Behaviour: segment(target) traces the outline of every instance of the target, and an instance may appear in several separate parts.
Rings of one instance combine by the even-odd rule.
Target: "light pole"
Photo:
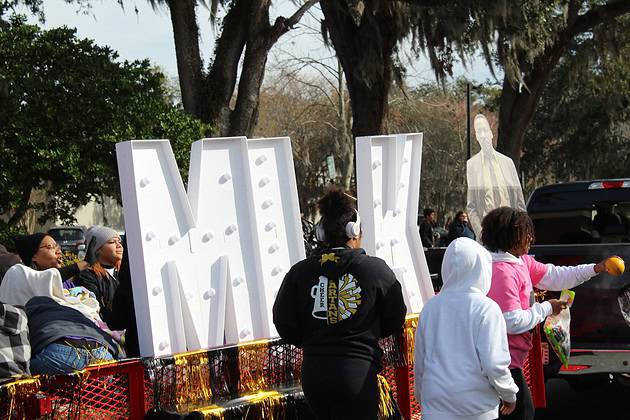
[[[470,93],[471,85],[468,81],[466,87],[466,96],[467,100],[466,104],[467,126],[467,160],[470,160],[472,155],[471,131],[471,118],[470,114],[471,110],[471,97]]]

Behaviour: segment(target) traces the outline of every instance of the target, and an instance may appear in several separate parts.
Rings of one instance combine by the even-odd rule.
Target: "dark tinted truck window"
[[[544,245],[561,244],[620,243],[630,243],[630,190],[624,190],[592,190],[553,192],[534,195],[528,207],[536,232],[536,244]]]

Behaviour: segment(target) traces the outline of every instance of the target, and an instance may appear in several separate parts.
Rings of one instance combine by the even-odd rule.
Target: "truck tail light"
[[[599,182],[594,182],[590,184],[588,188],[589,190],[594,189],[611,189],[626,188],[630,188],[630,181],[603,181]]]

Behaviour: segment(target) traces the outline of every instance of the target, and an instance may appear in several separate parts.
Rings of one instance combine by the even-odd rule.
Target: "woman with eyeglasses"
[[[118,274],[124,251],[119,234],[114,230],[107,227],[95,225],[88,229],[86,236],[87,252],[85,259],[91,264],[90,268],[80,273],[79,277],[75,284],[82,286],[94,293],[101,307],[100,314],[103,320],[107,322],[111,317],[114,294],[119,284],[118,278]]]
[[[482,243],[492,254],[492,282],[488,296],[499,305],[506,323],[508,338],[508,345],[511,358],[510,372],[519,389],[515,410],[509,415],[500,414],[500,419],[533,419],[535,413],[532,398],[523,374],[523,366],[532,346],[532,329],[550,315],[559,313],[567,306],[567,302],[552,299],[536,304],[534,297],[534,287],[542,290],[559,291],[576,287],[600,273],[608,271],[604,261],[597,264],[584,264],[576,266],[558,266],[540,263],[527,253],[534,241],[534,226],[527,212],[508,207],[499,207],[486,215],[482,222]]]
[[[51,236],[45,233],[35,233],[30,235],[19,235],[14,238],[16,249],[21,259],[23,264],[38,271],[42,271],[52,268],[59,270],[63,282],[64,288],[68,289],[74,287],[72,280],[82,271],[88,268],[88,262],[82,261],[62,267],[63,261],[63,255],[59,246]]]

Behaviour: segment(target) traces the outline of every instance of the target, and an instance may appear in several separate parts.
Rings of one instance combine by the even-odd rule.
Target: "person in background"
[[[65,306],[48,296],[37,296],[30,299],[25,306],[29,329],[32,354],[31,363],[31,373],[36,374],[64,374],[79,370],[95,363],[110,361],[125,355],[114,338],[79,311],[69,306]]]
[[[13,265],[21,263],[21,260],[19,256],[13,253],[9,252],[5,246],[0,244],[0,284],[7,270]]]
[[[114,295],[111,314],[107,321],[108,326],[112,330],[125,330],[125,335],[124,346],[125,352],[128,357],[140,357],[139,341],[132,286],[128,252],[123,252],[123,256],[118,277],[119,283]],[[127,249],[126,240],[126,236],[123,239],[123,248]]]
[[[508,344],[511,357],[510,372],[519,389],[515,411],[509,416],[502,414],[500,418],[533,420],[535,413],[532,398],[523,373],[523,366],[532,346],[532,329],[550,315],[559,313],[567,306],[567,302],[551,299],[541,303],[535,302],[533,287],[542,290],[559,291],[573,288],[608,270],[604,261],[597,264],[584,264],[576,266],[558,266],[540,263],[528,254],[530,247],[534,241],[534,226],[527,212],[509,207],[500,207],[488,213],[482,221],[482,243],[491,252],[492,262],[492,284],[487,296],[499,304],[506,323]]]
[[[14,238],[14,242],[18,253],[24,265],[39,271],[46,270],[52,268],[57,269],[61,275],[64,287],[67,289],[74,287],[73,280],[81,271],[87,269],[89,265],[86,261],[81,261],[62,267],[63,257],[60,247],[52,237],[45,233],[35,233],[30,235],[19,235]]]
[[[29,342],[29,334],[26,314],[23,310],[11,305],[0,302],[0,383],[3,379],[19,377],[23,375],[30,375],[29,365],[31,356],[31,348]]]
[[[361,247],[361,222],[353,200],[342,189],[331,189],[318,203],[321,219],[316,228],[317,239],[323,245],[316,254],[295,264],[286,275],[278,292],[273,308],[273,320],[279,334],[286,341],[303,349],[302,386],[306,399],[319,419],[377,419],[379,401],[378,373],[381,369],[382,352],[378,340],[401,330],[405,321],[406,310],[400,285],[391,269],[379,258],[368,256]]]
[[[101,317],[106,323],[111,316],[112,312],[112,305],[115,292],[119,284],[118,278],[118,274],[124,251],[119,233],[110,228],[96,225],[87,230],[86,239],[88,251],[85,258],[92,265],[89,269],[81,272],[76,282],[77,286],[82,286],[94,293],[101,307]]]
[[[434,245],[434,228],[437,221],[437,214],[434,209],[429,208],[425,208],[423,212],[424,219],[419,229],[422,243],[424,248],[432,248]]]
[[[518,389],[508,369],[510,362],[505,323],[499,306],[485,295],[490,290],[492,270],[491,255],[480,245],[469,238],[459,238],[452,242],[446,250],[441,268],[444,284],[439,294],[427,302],[421,312],[415,339],[415,396],[421,403],[423,420],[446,419],[484,420],[497,418],[501,401],[501,412],[506,414],[514,410]]]
[[[463,211],[458,211],[453,221],[450,225],[448,231],[448,242],[449,244],[457,238],[462,237],[466,237],[475,240],[476,236],[469,224],[467,212]]]
[[[42,373],[56,374],[70,372],[101,360],[110,360],[120,354],[112,332],[100,318],[100,307],[92,292],[82,287],[64,288],[59,270],[52,268],[39,271],[18,263],[8,270],[0,287],[0,301],[11,305],[24,307],[28,318],[29,333],[32,353],[31,364],[31,373]]]

